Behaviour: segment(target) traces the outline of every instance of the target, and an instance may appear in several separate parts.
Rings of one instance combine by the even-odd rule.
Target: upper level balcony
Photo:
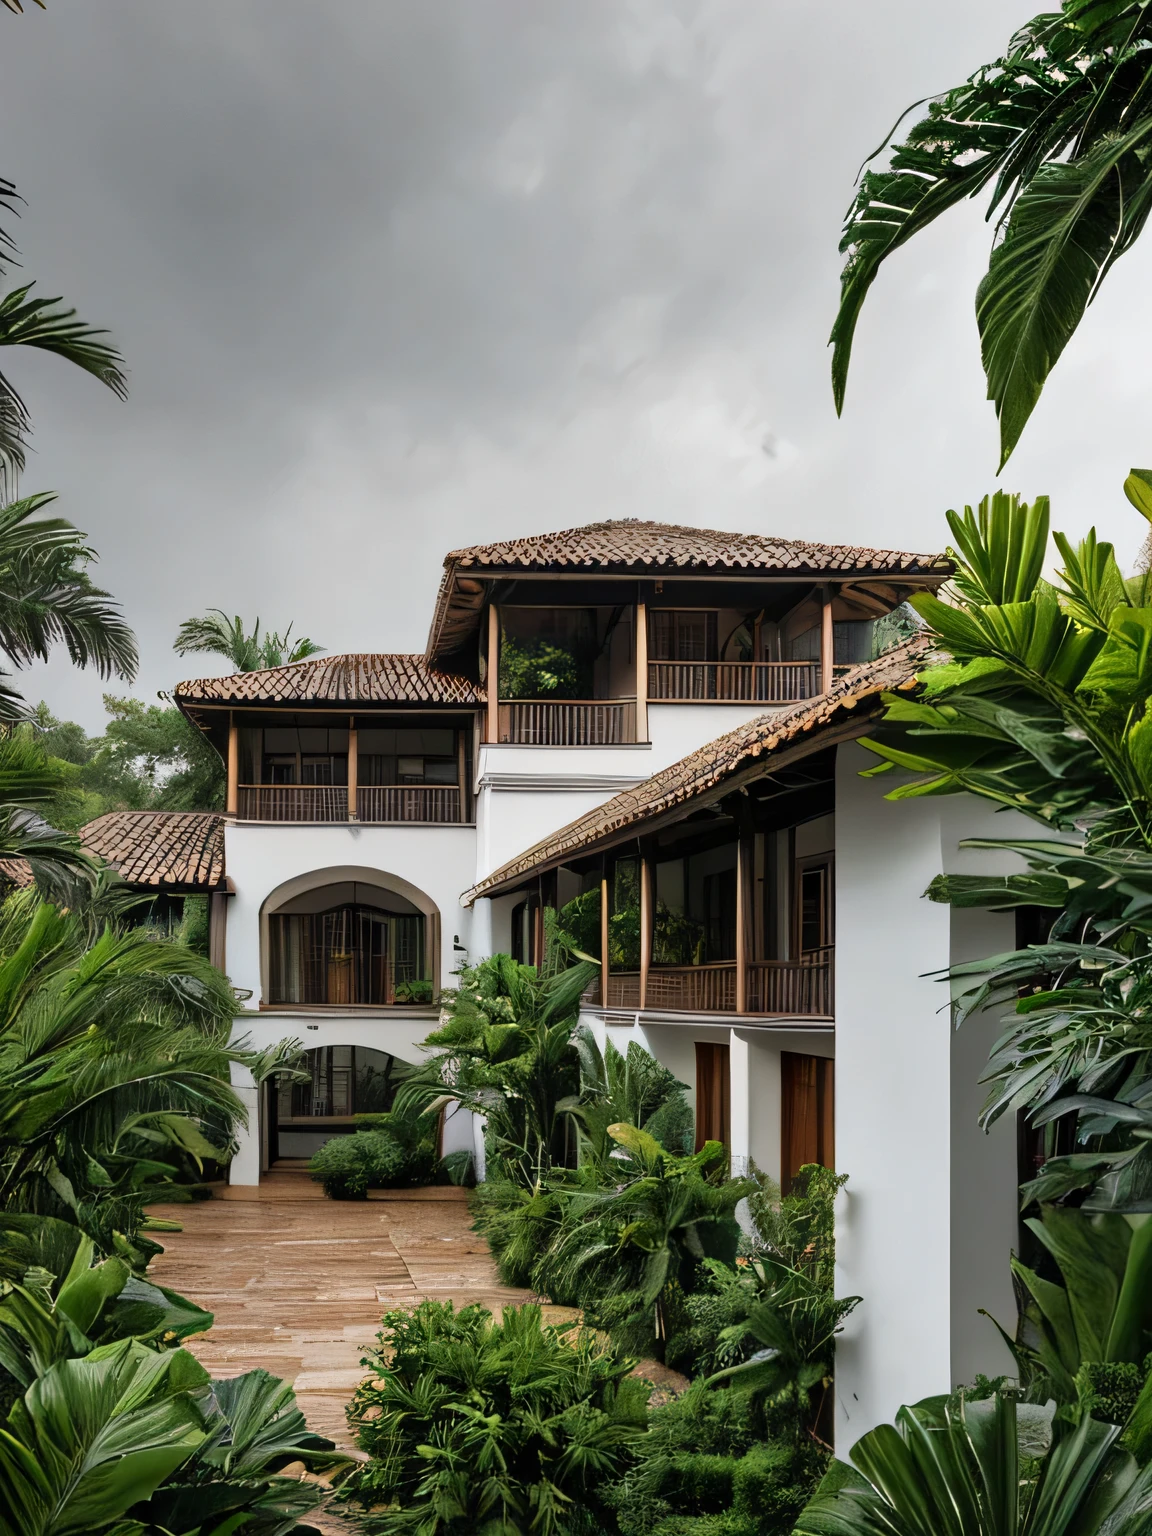
[[[485,736],[492,743],[568,747],[624,745],[649,741],[649,705],[710,703],[781,707],[816,697],[855,663],[869,658],[876,640],[871,620],[835,620],[834,602],[807,599],[777,621],[727,608],[673,608],[645,604],[582,607],[491,605],[485,676],[498,679],[498,690],[489,689]]]
[[[371,717],[344,717],[344,722],[269,712],[252,725],[243,716],[231,727],[229,748],[228,811],[239,820],[272,823],[364,823],[386,825],[459,825],[471,822],[470,784],[472,733],[466,727],[402,722],[394,725]]]

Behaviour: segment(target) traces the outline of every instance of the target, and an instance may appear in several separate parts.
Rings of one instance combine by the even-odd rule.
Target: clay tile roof
[[[840,678],[829,692],[816,699],[761,716],[712,741],[629,791],[625,791],[520,854],[463,894],[460,901],[467,907],[475,900],[610,841],[618,840],[621,833],[669,813],[675,808],[696,800],[703,804],[732,790],[735,776],[753,777],[771,772],[777,758],[805,756],[843,738],[842,728],[853,715],[862,728],[879,712],[881,693],[910,685],[918,665],[931,650],[930,642],[915,638]]]
[[[175,689],[177,703],[217,702],[354,703],[428,703],[475,706],[483,702],[483,692],[467,679],[430,668],[423,655],[370,653],[313,658],[271,669],[181,682]]]
[[[476,579],[503,572],[597,570],[615,574],[655,575],[672,571],[694,571],[719,577],[727,573],[795,573],[798,578],[820,574],[888,575],[899,578],[943,580],[953,568],[945,556],[820,543],[758,534],[728,532],[632,519],[599,522],[576,528],[456,550],[445,557],[445,566],[426,653],[433,660],[460,644],[470,614],[482,604],[482,594],[472,591]]]
[[[561,531],[452,551],[444,561],[465,568],[477,566],[516,569],[623,568],[627,570],[704,569],[811,571],[948,572],[952,567],[940,556],[827,544],[746,533],[735,533],[638,520],[614,520]]]
[[[211,812],[119,811],[104,814],[83,828],[80,835],[83,847],[115,868],[129,884],[159,889],[208,890],[222,886],[225,878],[224,855],[224,815]]]

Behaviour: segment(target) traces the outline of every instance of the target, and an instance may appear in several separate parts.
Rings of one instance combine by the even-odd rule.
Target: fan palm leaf
[[[282,635],[274,631],[262,633],[259,617],[251,634],[239,614],[230,619],[221,609],[210,609],[206,615],[185,620],[180,626],[174,646],[177,655],[203,653],[224,656],[238,672],[249,672],[294,663],[320,652],[323,648],[306,637],[292,640],[292,625]]]

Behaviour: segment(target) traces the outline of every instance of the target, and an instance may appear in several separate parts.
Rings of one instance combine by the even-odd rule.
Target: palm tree
[[[237,672],[250,672],[297,662],[320,652],[323,648],[306,637],[291,640],[291,625],[282,635],[271,630],[261,636],[261,620],[257,618],[253,631],[249,634],[241,617],[237,615],[230,620],[222,610],[210,609],[204,617],[187,619],[180,626],[174,646],[176,654],[203,653],[220,655],[230,661]]]
[[[1064,0],[1059,11],[1038,15],[1013,35],[1003,56],[978,70],[962,85],[929,100],[928,111],[891,151],[886,169],[866,171],[847,216],[840,249],[846,253],[840,307],[832,333],[834,394],[838,411],[842,408],[855,325],[867,293],[884,259],[957,202],[990,190],[988,217],[997,216],[997,239],[975,301],[988,389],[1001,425],[1001,468],[1016,444],[1049,374],[1111,266],[1140,236],[1152,206],[1152,78],[1148,73],[1152,12],[1143,0]],[[888,150],[895,127],[869,161]]]
[[[35,518],[35,514],[55,499],[51,494],[40,494],[0,506],[0,648],[17,668],[47,658],[52,644],[62,642],[76,666],[94,666],[103,678],[114,674],[130,681],[135,677],[138,659],[135,638],[108,593],[94,585],[85,567],[96,558],[81,532],[63,518]],[[10,693],[5,714],[5,702],[0,700],[0,720],[13,718]]]
[[[261,1057],[228,1043],[237,1003],[227,980],[206,960],[173,942],[121,924],[124,888],[104,877],[86,904],[68,910],[43,901],[31,890],[12,895],[0,907],[0,1231],[5,1210],[58,1216],[78,1224],[108,1252],[114,1245],[113,1233],[134,1233],[146,1202],[162,1197],[184,1161],[226,1156],[233,1126],[243,1118],[243,1108],[229,1083],[231,1062],[244,1063],[259,1078],[289,1067],[294,1041]]]
[[[107,333],[77,320],[75,309],[60,309],[61,299],[32,297],[33,283],[22,284],[0,297],[0,347],[31,347],[53,353],[98,378],[120,398],[126,397],[127,385],[122,358],[116,348],[103,339]],[[11,381],[0,370],[0,492],[10,486],[24,465],[29,416],[25,403]],[[18,195],[12,182],[0,176],[0,211],[15,212]],[[15,258],[15,245],[7,232],[0,228],[0,273],[4,262]],[[2,0],[9,9],[19,9],[19,0]]]

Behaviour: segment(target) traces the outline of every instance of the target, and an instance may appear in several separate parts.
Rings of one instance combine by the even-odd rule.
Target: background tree
[[[1143,0],[1065,0],[1058,12],[1037,15],[1012,36],[1004,55],[975,72],[963,85],[930,99],[927,112],[890,152],[886,169],[865,171],[846,220],[840,249],[846,253],[840,308],[832,331],[834,395],[841,410],[856,322],[872,282],[885,258],[959,201],[990,191],[988,218],[996,217],[996,242],[975,299],[984,367],[1001,428],[1001,467],[1017,442],[1049,374],[1111,266],[1139,238],[1152,207],[1152,78],[1148,71],[1152,11]],[[895,129],[868,161],[887,151]]]
[[[237,672],[249,672],[296,662],[320,652],[323,648],[306,637],[291,640],[292,624],[282,635],[272,630],[261,635],[261,621],[257,617],[253,631],[249,634],[240,615],[230,619],[221,609],[210,609],[204,617],[186,619],[180,626],[174,646],[178,655],[201,653],[220,655],[230,661]]]

